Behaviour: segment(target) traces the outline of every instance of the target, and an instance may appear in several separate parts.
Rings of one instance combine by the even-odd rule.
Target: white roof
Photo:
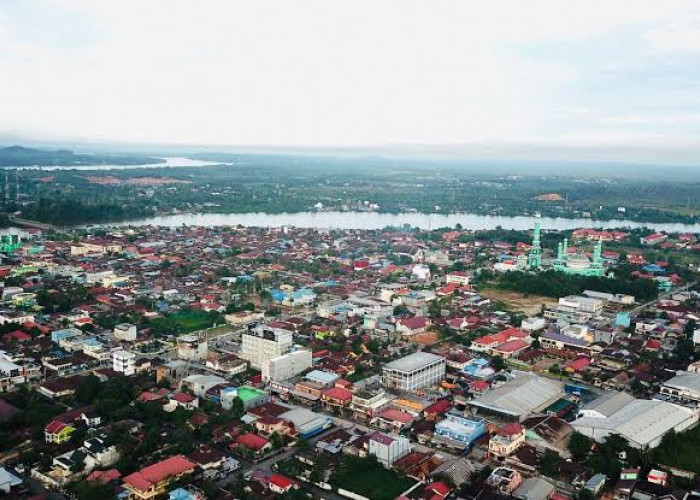
[[[634,400],[633,396],[627,393],[614,391],[610,391],[605,393],[599,397],[584,406],[582,409],[584,411],[588,410],[597,412],[606,417],[609,417],[627,405]]]
[[[607,418],[583,417],[571,423],[576,430],[599,439],[611,434],[618,434],[627,439],[631,444],[641,447],[648,445],[664,434],[689,420],[694,418],[693,411],[664,401],[635,399]]]
[[[521,416],[538,411],[553,403],[564,395],[562,383],[524,372],[516,372],[516,378],[472,400],[469,404],[476,406],[514,415]]]
[[[383,368],[408,372],[416,370],[423,367],[445,359],[444,357],[435,354],[424,352],[417,352],[398,359],[386,364]]]
[[[671,388],[690,391],[700,393],[700,374],[695,372],[679,372],[676,376],[669,380],[664,385]]]

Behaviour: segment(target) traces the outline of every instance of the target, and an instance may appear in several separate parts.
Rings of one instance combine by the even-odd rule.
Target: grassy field
[[[494,301],[499,301],[503,303],[511,310],[524,313],[527,315],[533,315],[539,313],[543,304],[549,306],[557,304],[557,300],[550,297],[531,295],[527,295],[515,292],[494,288],[479,288],[479,294]]]
[[[344,456],[340,465],[333,473],[331,477],[331,483],[335,486],[375,500],[392,500],[411,487],[416,482],[383,467],[375,460],[363,459],[351,456]]]

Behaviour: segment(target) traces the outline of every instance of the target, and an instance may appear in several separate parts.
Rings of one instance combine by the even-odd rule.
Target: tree
[[[492,358],[492,365],[493,369],[497,371],[501,371],[505,369],[506,365],[504,359],[500,356],[497,355]]]
[[[591,449],[593,443],[591,439],[579,432],[574,431],[571,436],[568,446],[568,450],[572,455],[575,460],[581,460],[585,458]]]

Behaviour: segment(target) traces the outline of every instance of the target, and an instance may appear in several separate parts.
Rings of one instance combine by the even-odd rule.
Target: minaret
[[[539,221],[535,223],[533,242],[532,240],[532,246],[529,253],[529,260],[528,265],[529,269],[539,269],[541,266],[541,243],[540,239],[541,233],[541,225]]]
[[[596,244],[594,248],[593,259],[593,266],[596,268],[601,268],[603,263],[602,254],[602,238],[600,238]]]

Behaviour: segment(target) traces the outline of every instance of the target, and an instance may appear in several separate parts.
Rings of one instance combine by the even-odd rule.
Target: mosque
[[[565,238],[558,246],[557,256],[552,265],[553,269],[570,275],[589,276],[605,276],[605,270],[602,255],[602,239],[595,244],[592,260],[582,253],[575,253],[569,254],[568,249],[568,240]],[[524,267],[529,270],[542,270],[541,225],[537,221],[534,230],[534,237]]]

